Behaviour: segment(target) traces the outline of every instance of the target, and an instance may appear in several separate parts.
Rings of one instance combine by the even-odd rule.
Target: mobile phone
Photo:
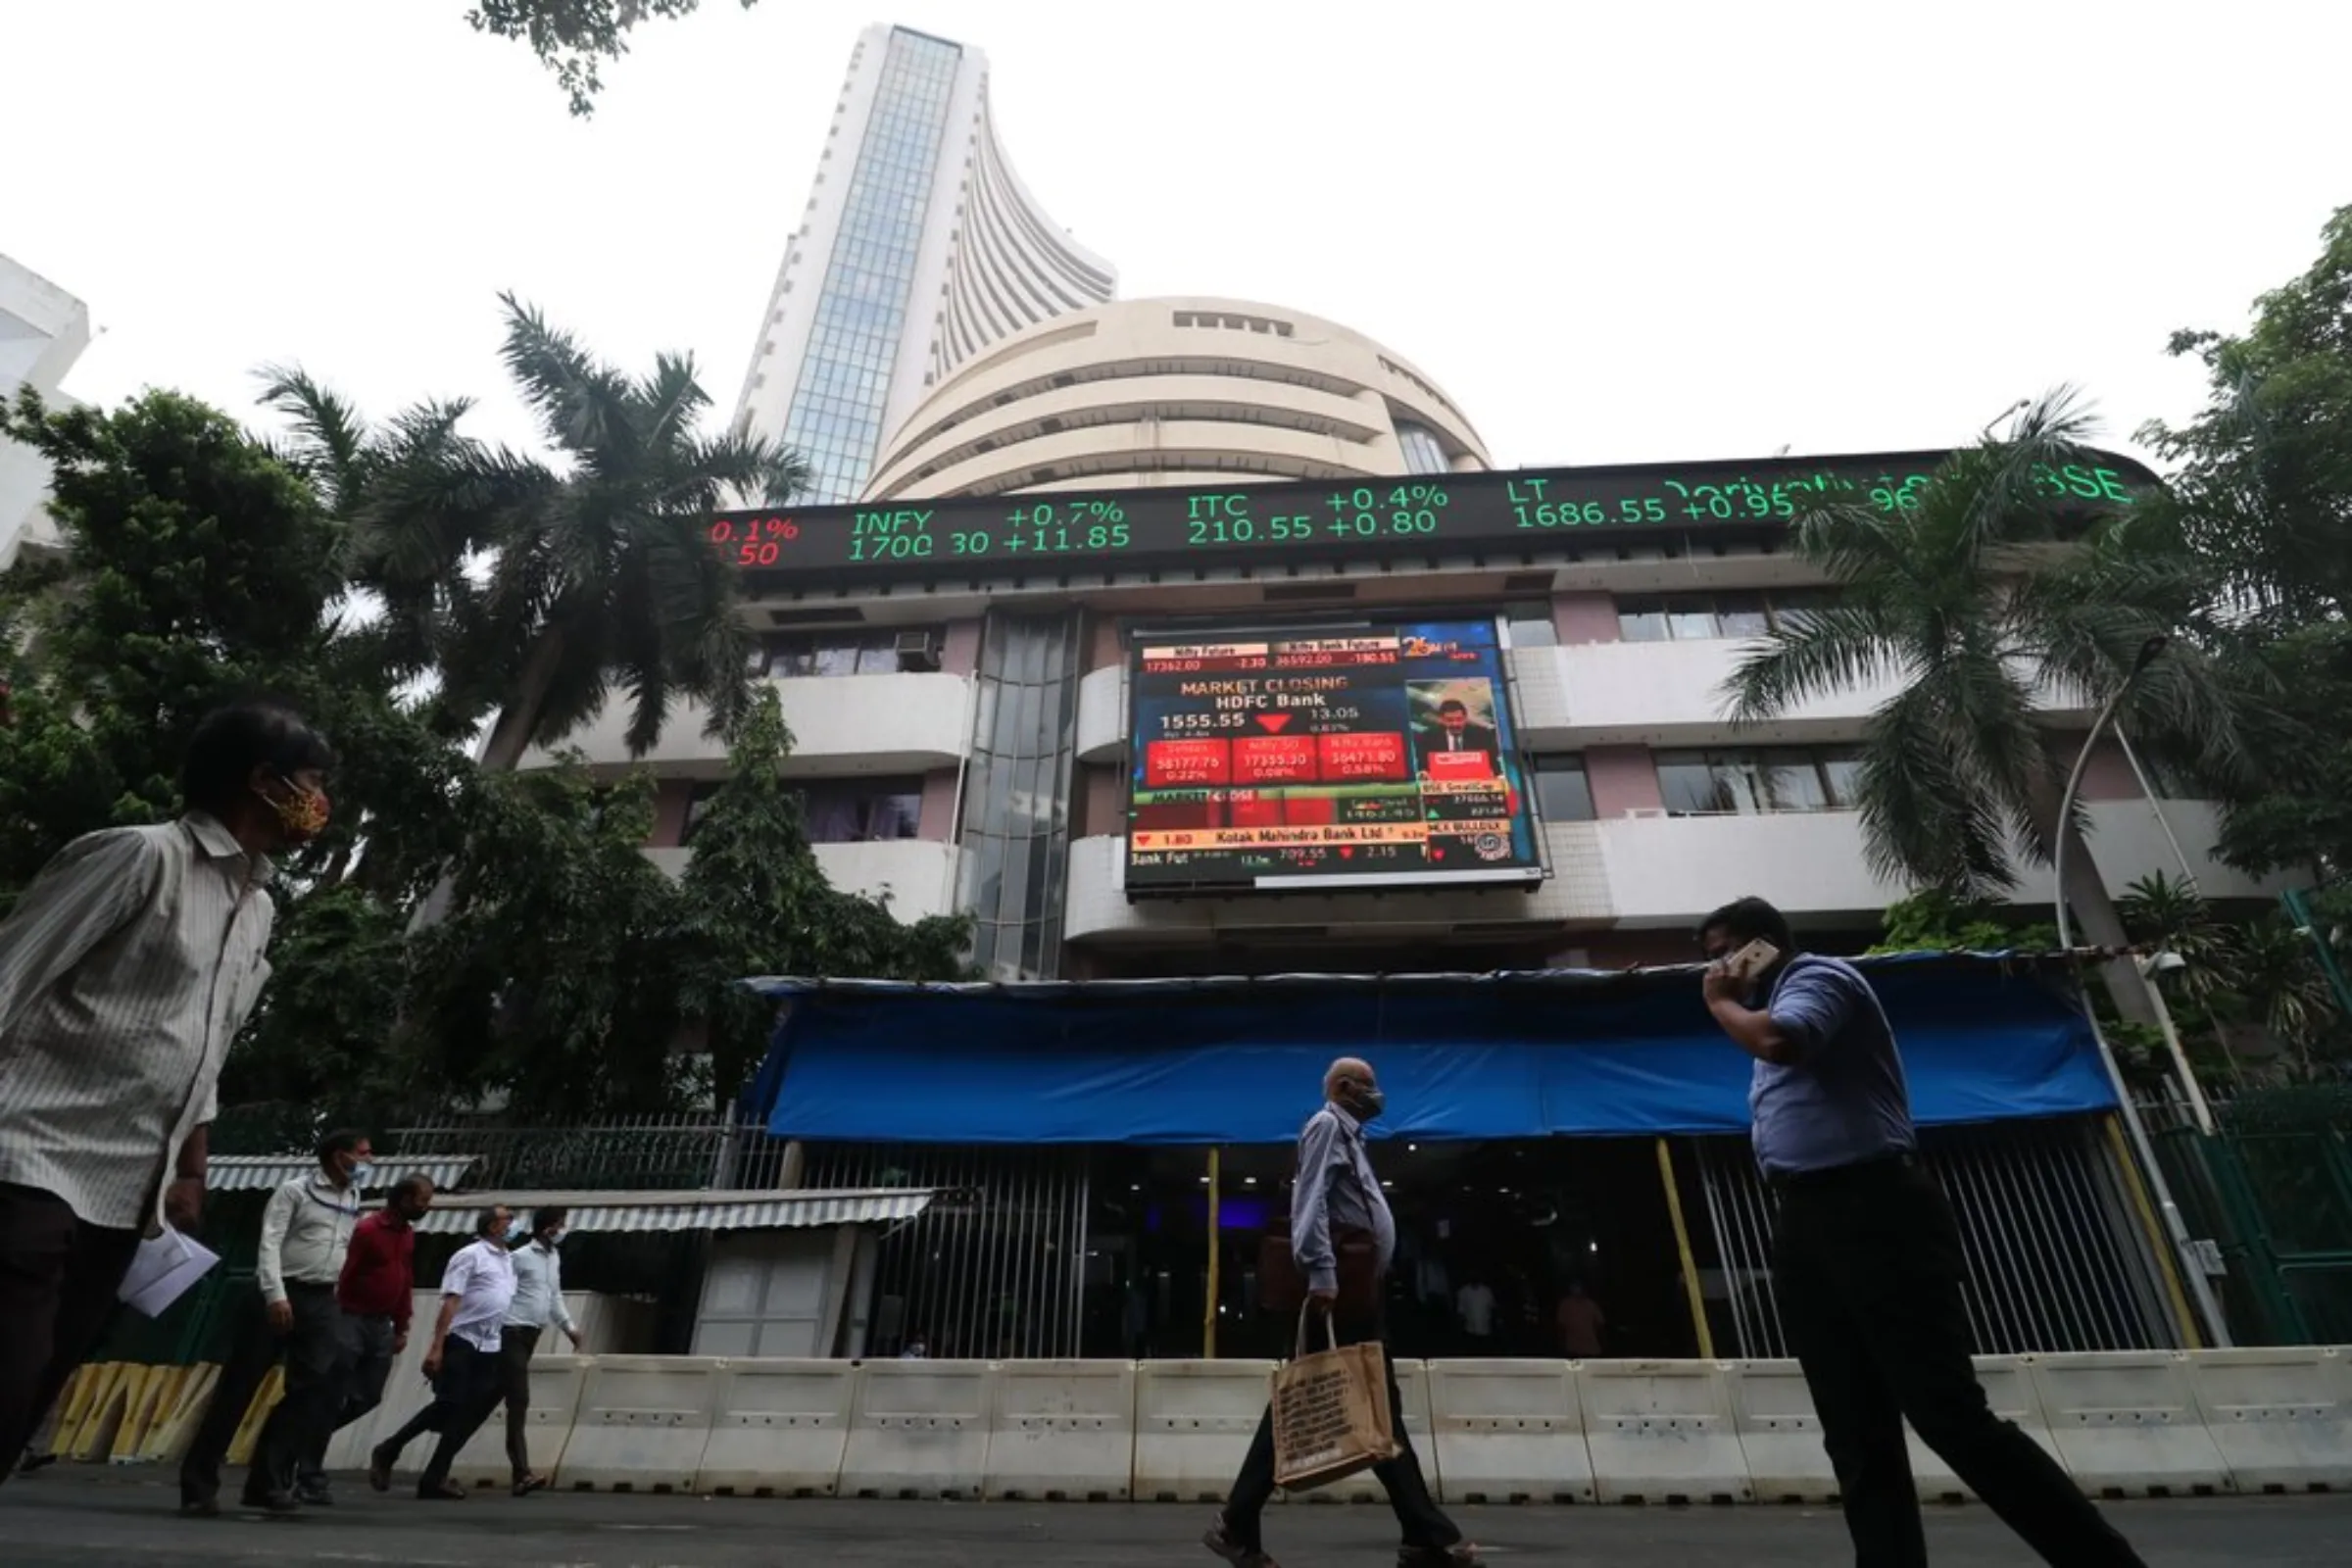
[[[1781,956],[1780,950],[1770,942],[1759,938],[1752,941],[1724,960],[1725,972],[1744,981],[1753,981],[1776,962]]]

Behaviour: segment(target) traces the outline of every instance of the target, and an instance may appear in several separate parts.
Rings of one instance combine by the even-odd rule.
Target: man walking
[[[1903,1421],[2046,1562],[2070,1568],[2138,1568],[2141,1560],[2044,1449],[1991,1410],[1975,1375],[1962,1285],[1966,1265],[1955,1217],[1936,1184],[1920,1168],[1903,1066],[1884,1008],[1861,971],[1840,959],[1795,955],[1788,920],[1763,899],[1745,898],[1713,912],[1701,925],[1705,1002],[1718,1026],[1754,1060],[1750,1096],[1755,1156],[1779,1198],[1773,1281],[1780,1313],[1817,1407],[1859,1568],[1924,1568],[1928,1557]],[[1769,962],[1745,978],[1725,961],[1760,939],[1776,950]]]
[[[415,1225],[429,1209],[435,1189],[429,1177],[412,1172],[393,1185],[384,1208],[361,1220],[354,1231],[335,1293],[340,1312],[341,1353],[335,1412],[323,1429],[316,1432],[296,1483],[296,1500],[321,1506],[333,1500],[324,1469],[324,1452],[334,1434],[370,1413],[380,1402],[391,1368],[408,1342],[413,1306]]]
[[[1400,1394],[1385,1345],[1385,1278],[1396,1251],[1395,1221],[1364,1148],[1363,1125],[1382,1114],[1386,1103],[1372,1067],[1357,1058],[1342,1058],[1329,1067],[1324,1082],[1325,1105],[1306,1121],[1299,1140],[1291,1217],[1291,1244],[1297,1264],[1305,1276],[1308,1312],[1330,1316],[1339,1344],[1383,1343],[1396,1456],[1375,1468],[1402,1531],[1398,1568],[1476,1568],[1482,1559],[1432,1497],[1405,1429]],[[1275,1489],[1275,1452],[1272,1412],[1269,1405],[1221,1513],[1202,1541],[1210,1551],[1238,1568],[1278,1568],[1262,1547],[1261,1515]]]
[[[462,1500],[466,1494],[447,1479],[455,1458],[496,1407],[502,1395],[499,1362],[503,1321],[512,1305],[517,1284],[508,1243],[514,1216],[503,1205],[487,1209],[477,1222],[474,1241],[452,1256],[442,1278],[442,1298],[422,1370],[434,1389],[434,1399],[390,1439],[372,1449],[368,1479],[376,1492],[388,1491],[394,1465],[407,1446],[425,1431],[436,1431],[440,1438],[419,1481],[417,1495],[421,1500]]]
[[[256,1266],[255,1290],[207,1411],[180,1467],[181,1513],[194,1517],[218,1517],[220,1470],[256,1394],[273,1365],[284,1363],[284,1390],[257,1438],[242,1494],[242,1506],[282,1514],[294,1512],[295,1467],[332,1423],[341,1394],[342,1332],[335,1291],[356,1225],[373,1152],[367,1134],[348,1130],[331,1133],[318,1144],[317,1169],[279,1185],[265,1209]]]
[[[220,1064],[270,972],[264,956],[273,920],[270,857],[315,837],[328,819],[324,783],[332,752],[291,710],[257,702],[220,709],[200,721],[181,765],[182,816],[172,824],[107,829],[71,842],[23,894],[0,931],[0,1454],[16,1457],[102,1329],[142,1233],[162,1221],[185,1232],[199,1222]]]
[[[547,1481],[530,1468],[526,1427],[530,1398],[530,1365],[546,1327],[560,1328],[577,1350],[583,1342],[564,1300],[559,1248],[567,1223],[567,1209],[544,1206],[533,1213],[531,1240],[513,1255],[516,1291],[501,1330],[501,1388],[506,1404],[507,1446],[512,1471],[514,1496],[525,1496],[545,1486]]]

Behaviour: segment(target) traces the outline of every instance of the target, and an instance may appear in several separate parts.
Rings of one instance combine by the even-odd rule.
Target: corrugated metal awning
[[[809,1228],[851,1224],[893,1223],[916,1217],[939,1196],[936,1189],[863,1189],[831,1191],[743,1190],[607,1192],[589,1191],[518,1191],[439,1196],[416,1229],[430,1234],[464,1234],[471,1231],[481,1210],[502,1204],[524,1216],[543,1206],[568,1209],[568,1229],[579,1232],[637,1233],[713,1230]]]
[[[264,1156],[213,1156],[208,1163],[207,1189],[214,1192],[272,1190],[286,1181],[305,1176],[318,1167],[317,1157],[300,1155],[268,1155]],[[377,1158],[368,1192],[382,1192],[408,1173],[422,1173],[438,1188],[457,1186],[481,1156],[464,1153],[427,1153]]]

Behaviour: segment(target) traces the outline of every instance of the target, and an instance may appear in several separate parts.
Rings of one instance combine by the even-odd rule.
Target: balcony
[[[1079,839],[1072,844],[1064,931],[1066,939],[1182,946],[1254,932],[1297,938],[1344,932],[1385,942],[1474,933],[1483,927],[1496,931],[1607,920],[1610,913],[1596,823],[1562,823],[1545,827],[1546,849],[1555,875],[1533,891],[1464,888],[1289,894],[1255,893],[1224,898],[1152,899],[1130,904],[1124,889],[1124,838],[1109,834]]]
[[[919,672],[777,679],[771,682],[795,741],[782,772],[802,776],[917,773],[956,766],[969,752],[971,678],[950,673]],[[724,774],[725,745],[704,733],[705,713],[699,705],[683,704],[674,709],[658,742],[643,758],[631,760],[625,745],[626,705],[617,701],[567,738],[560,749],[578,749],[598,770],[619,770],[637,762],[669,776],[714,778]],[[534,747],[523,759],[522,768],[546,767],[553,761],[548,752]]]
[[[1724,717],[1723,688],[1751,643],[1724,640],[1597,643],[1514,650],[1511,656],[1521,747],[1534,752],[1569,751],[1594,745],[1677,746],[1720,742],[1737,734],[1742,744],[1851,742],[1860,738],[1869,715],[1903,689],[1903,680],[1886,679],[1800,705],[1780,719],[1734,732]],[[2053,701],[2042,708],[2061,722],[2087,723],[2088,714]]]
[[[1122,839],[1113,834],[1080,839],[1072,847],[1064,932],[1070,940],[1182,946],[1249,933],[1356,935],[1384,942],[1538,926],[1687,927],[1709,910],[1746,893],[1768,898],[1800,923],[1863,925],[1911,889],[1877,876],[1867,864],[1858,815],[1834,811],[1699,817],[1629,816],[1604,821],[1546,824],[1544,833],[1554,876],[1534,893],[1453,890],[1297,894],[1127,902]],[[2090,805],[2092,854],[2112,890],[2159,869],[2177,877],[2180,869],[2151,806],[2134,800]],[[2202,848],[2214,842],[2218,812],[2206,802],[2168,802],[2163,808],[2208,899],[2270,899],[2277,888],[2221,865]],[[2047,867],[2026,873],[2014,902],[2046,908],[2054,886]]]
[[[1796,920],[1848,922],[1871,917],[1911,891],[1907,884],[1879,877],[1867,863],[1859,816],[1847,811],[1692,817],[1634,816],[1596,823],[1612,916],[1618,926],[1683,926],[1734,898],[1752,893],[1768,899]],[[2160,870],[2178,878],[2181,869],[2148,802],[2099,802],[2089,806],[2091,852],[2109,887],[2119,892],[2131,881]],[[2166,802],[2164,814],[2188,854],[2200,887],[2208,899],[2268,899],[2277,889],[2218,863],[2208,851],[2218,831],[2218,812],[2208,802]],[[2055,884],[2047,866],[2027,869],[2011,899],[2019,906],[2048,908]]]
[[[892,915],[907,923],[954,909],[956,847],[935,840],[907,840],[814,845],[817,863],[835,890],[887,899]],[[671,877],[681,876],[693,853],[690,848],[668,847],[645,850],[647,858]]]

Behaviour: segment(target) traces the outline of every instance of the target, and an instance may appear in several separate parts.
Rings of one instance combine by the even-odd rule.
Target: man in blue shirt
[[[1705,1003],[1720,1028],[1754,1060],[1750,1097],[1755,1157],[1779,1197],[1773,1281],[1780,1315],[1815,1401],[1860,1568],[1925,1568],[1928,1556],[1902,1421],[2047,1562],[2071,1568],[2140,1568],[2141,1560],[2043,1447],[1991,1411],[1971,1361],[1972,1336],[1962,1295],[1966,1264],[1956,1220],[1938,1186],[1920,1168],[1903,1066],[1886,1012],[1862,972],[1840,959],[1796,954],[1787,919],[1763,899],[1745,898],[1712,912],[1701,925]],[[1779,955],[1752,977],[1736,974],[1726,961],[1759,939]]]
[[[1365,1149],[1364,1126],[1384,1113],[1385,1099],[1370,1064],[1352,1057],[1336,1060],[1325,1073],[1325,1103],[1301,1129],[1292,1201],[1291,1244],[1306,1296],[1303,1309],[1317,1319],[1311,1343],[1322,1347],[1321,1319],[1328,1316],[1339,1345],[1385,1342],[1385,1280],[1396,1251],[1395,1219]],[[1401,1529],[1398,1568],[1477,1568],[1482,1559],[1433,1498],[1405,1429],[1400,1394],[1391,1358],[1387,1385],[1397,1456],[1374,1467]],[[1239,1568],[1279,1568],[1262,1547],[1259,1521],[1275,1490],[1275,1442],[1269,1405],[1221,1514],[1202,1540],[1211,1552]]]

